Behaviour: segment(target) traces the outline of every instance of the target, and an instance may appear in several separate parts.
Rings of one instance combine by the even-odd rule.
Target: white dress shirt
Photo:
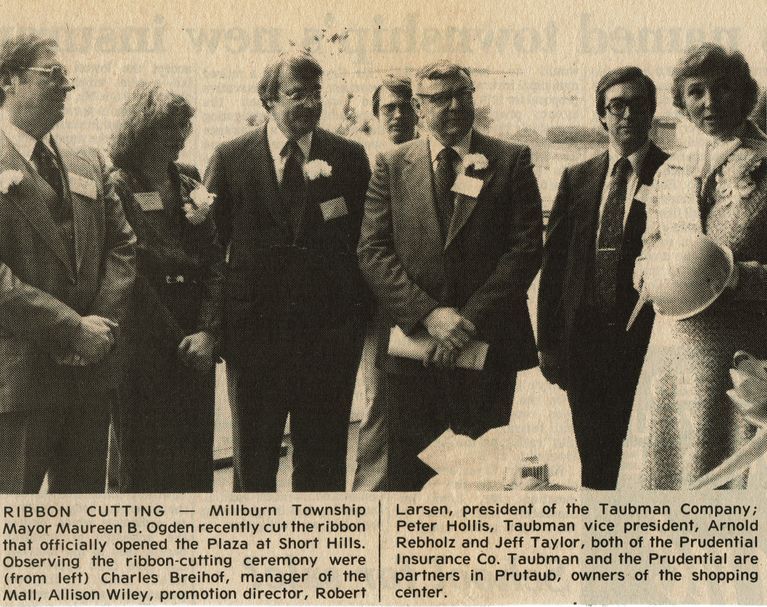
[[[13,146],[26,161],[37,170],[32,157],[37,140],[33,137],[21,129],[10,122],[7,113],[3,112],[0,115],[0,128]],[[47,133],[42,139],[43,142],[52,154],[54,158],[58,159],[51,143],[51,134]]]
[[[266,128],[267,141],[273,162],[278,184],[281,183],[285,165],[287,158],[282,155],[283,149],[288,140],[273,120],[269,118]],[[307,161],[311,147],[313,132],[309,132],[296,141],[303,155],[303,163],[304,165]]]
[[[456,175],[462,174],[463,170],[463,158],[469,154],[472,132],[471,128],[468,133],[456,144],[451,147],[457,152],[458,158],[455,162],[454,167]],[[436,171],[437,163],[437,157],[444,147],[433,135],[429,134],[428,139],[433,171]]]
[[[628,177],[623,222],[623,226],[625,227],[633,201],[639,185],[640,174],[641,168],[649,148],[650,142],[648,138],[645,144],[627,158],[631,165],[632,170]],[[616,164],[623,156],[611,146],[608,149],[608,170],[602,192],[599,213],[599,223],[596,238],[598,244],[599,236],[601,229],[602,218],[612,183],[613,173]]]

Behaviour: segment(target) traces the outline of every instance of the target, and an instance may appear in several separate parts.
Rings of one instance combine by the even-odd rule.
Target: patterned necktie
[[[296,141],[288,140],[280,153],[285,160],[281,184],[281,193],[285,211],[294,239],[298,234],[306,200],[306,184],[303,172],[304,155]]]
[[[459,157],[458,153],[451,147],[444,147],[437,155],[437,165],[434,174],[435,199],[436,201],[439,221],[442,229],[443,237],[447,238],[447,235],[453,214],[455,197],[451,189],[456,179],[455,164]]]
[[[620,158],[614,166],[610,187],[601,218],[595,268],[595,297],[598,308],[605,311],[614,309],[616,299],[617,268],[620,258],[623,235],[623,225],[628,182],[628,177],[632,169],[630,161],[626,158]]]
[[[61,173],[56,160],[54,156],[42,142],[38,140],[35,145],[32,156],[32,159],[40,175],[51,187],[56,193],[58,197],[59,205],[63,202],[63,186]]]

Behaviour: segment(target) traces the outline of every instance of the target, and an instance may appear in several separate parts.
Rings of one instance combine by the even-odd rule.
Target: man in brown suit
[[[126,221],[119,200],[104,188],[104,164],[96,152],[73,152],[55,142],[49,131],[62,119],[65,99],[74,86],[59,58],[55,41],[27,35],[5,41],[0,50],[0,247],[0,493],[33,493],[39,491],[47,472],[49,492],[84,493],[103,491],[110,406],[119,378],[113,347],[134,279],[135,236]]]
[[[416,456],[447,428],[474,438],[509,421],[517,371],[537,365],[536,352],[526,299],[527,291],[540,265],[542,242],[541,199],[530,161],[530,150],[474,131],[473,83],[468,69],[444,61],[421,68],[413,80],[414,103],[422,124],[428,128],[428,136],[396,147],[380,155],[367,193],[359,252],[360,266],[389,321],[382,330],[378,361],[388,405],[391,431],[389,467],[391,490],[419,490],[434,473]],[[435,343],[422,362],[388,355],[389,329],[395,324],[407,335],[429,332]],[[483,370],[455,369],[456,358],[472,339],[490,344]]]

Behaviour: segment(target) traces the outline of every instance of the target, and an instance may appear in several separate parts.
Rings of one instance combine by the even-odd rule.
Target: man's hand
[[[206,331],[202,331],[185,337],[179,345],[177,350],[179,358],[186,366],[191,367],[201,372],[207,372],[213,367],[213,352],[215,345],[215,341],[212,335]]]
[[[460,353],[460,350],[445,347],[439,343],[435,343],[427,352],[424,358],[423,363],[424,367],[432,365],[439,368],[448,369],[455,369],[457,359]]]
[[[459,314],[454,308],[446,307],[441,307],[433,310],[424,318],[423,323],[430,335],[436,339],[445,349],[461,351],[476,334],[476,328],[473,323]]]
[[[561,388],[566,390],[566,386],[563,380],[558,356],[552,353],[544,352],[539,352],[539,366],[544,377],[549,383],[557,385]]]
[[[118,328],[118,324],[107,318],[96,315],[90,315],[82,318],[72,346],[73,353],[79,355],[85,364],[91,364],[99,362],[114,346],[115,340],[114,331]]]

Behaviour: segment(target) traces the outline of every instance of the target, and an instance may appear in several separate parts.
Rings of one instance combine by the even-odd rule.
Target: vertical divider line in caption
[[[382,584],[381,573],[382,569],[381,564],[381,501],[379,498],[378,503],[378,603],[381,604],[381,588]]]

